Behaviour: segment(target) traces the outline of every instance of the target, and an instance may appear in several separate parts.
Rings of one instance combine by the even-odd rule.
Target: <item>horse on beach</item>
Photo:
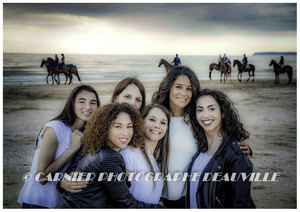
[[[68,84],[72,83],[72,78],[73,78],[72,74],[75,74],[80,82],[81,82],[81,80],[78,73],[77,67],[75,65],[71,64],[66,65],[64,68],[60,67],[55,61],[55,60],[49,57],[48,56],[47,60],[50,65],[58,77],[58,85],[60,82],[59,77],[59,73],[63,73],[65,76],[66,80],[64,84],[66,84],[69,77],[69,82]]]
[[[291,66],[287,65],[282,68],[284,69],[281,69],[281,67],[276,61],[272,59],[269,65],[270,66],[274,65],[273,66],[275,75],[275,83],[273,84],[279,84],[279,74],[287,73],[287,74],[289,78],[288,84],[290,84],[292,80],[293,70],[293,68]]]
[[[215,63],[211,63],[209,67],[209,77],[211,81],[211,74],[214,69],[218,71],[220,71],[220,74],[222,74],[222,72],[220,70],[220,66],[219,65]],[[231,68],[231,63],[229,59],[228,64],[228,68],[226,77],[226,79],[228,74],[230,78],[231,81],[231,73],[232,69]],[[227,70],[227,67],[226,68]]]
[[[249,81],[250,77],[253,77],[252,82],[254,82],[255,72],[255,66],[252,64],[248,64],[244,70],[243,65],[239,60],[234,60],[233,66],[234,68],[236,64],[238,66],[238,70],[239,72],[237,76],[238,79],[241,83],[242,77],[242,73],[244,72],[248,72],[249,76],[247,80],[247,82]]]
[[[173,68],[171,64],[164,59],[161,59],[158,65],[159,68],[161,65],[165,65],[164,66],[166,70],[166,73],[169,73],[172,69]]]
[[[46,81],[48,85],[49,81],[48,83],[48,77],[51,76],[52,80],[52,86],[54,83],[54,79],[57,84],[59,84],[60,83],[59,78],[59,76],[58,69],[53,69],[52,63],[51,65],[48,61],[49,60],[45,60],[43,58],[40,66],[41,68],[45,65],[47,69],[48,75],[46,77]],[[58,81],[55,77],[56,76],[58,76]],[[54,75],[54,78],[53,76]]]

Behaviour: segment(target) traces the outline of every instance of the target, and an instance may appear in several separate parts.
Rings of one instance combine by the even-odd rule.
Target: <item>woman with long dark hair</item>
[[[243,173],[247,176],[253,171],[253,166],[247,155],[243,154],[242,150],[238,147],[238,141],[243,141],[249,138],[249,132],[245,130],[244,126],[240,121],[238,113],[232,102],[223,92],[215,90],[205,89],[198,94],[195,100],[195,104],[190,113],[196,114],[190,117],[195,138],[199,145],[198,152],[193,159],[189,169],[190,176],[196,174],[197,178],[192,177],[194,181],[188,181],[188,207],[193,208],[256,208],[250,194],[250,189],[251,183],[248,178],[244,180],[239,175]],[[205,174],[213,175],[218,173],[218,180],[212,180],[212,176],[207,180],[203,180]],[[228,180],[219,180],[227,174]],[[232,174],[236,174],[235,179],[230,178]]]
[[[40,208],[38,207],[53,208],[63,196],[57,195],[56,188],[57,181],[47,181],[50,175],[52,176],[58,172],[64,173],[68,163],[81,146],[81,139],[83,135],[80,129],[83,128],[86,122],[91,116],[94,110],[101,104],[97,92],[90,86],[86,85],[82,85],[77,87],[71,92],[63,110],[59,115],[44,125],[39,134],[37,140],[37,146],[30,171],[32,178],[25,183],[17,201],[22,204],[24,208]]]

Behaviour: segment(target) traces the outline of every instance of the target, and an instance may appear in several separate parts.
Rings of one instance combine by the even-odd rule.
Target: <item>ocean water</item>
[[[66,64],[73,64],[77,66],[80,77],[84,83],[85,82],[118,81],[126,77],[136,77],[143,81],[154,81],[161,80],[166,74],[164,66],[158,67],[158,64],[161,58],[166,59],[170,64],[174,57],[173,55],[109,55],[65,54],[65,60]],[[40,66],[43,58],[51,57],[54,58],[54,54],[31,54],[9,53],[3,53],[3,83],[30,82],[46,82],[45,79],[47,75],[46,67],[41,68]],[[209,80],[209,65],[212,63],[217,63],[218,55],[214,56],[195,56],[179,55],[181,59],[182,64],[190,67],[196,73],[200,80]],[[269,55],[267,56],[248,56],[248,63],[255,65],[256,69],[255,78],[274,78],[273,67],[269,67],[269,62],[273,59],[279,62],[280,56]],[[285,64],[292,65],[294,73],[293,76],[296,77],[297,59],[296,55],[283,56],[285,57]],[[221,77],[219,71],[212,71],[212,79],[217,80]],[[237,66],[232,69],[232,79],[237,79]],[[233,66],[233,59],[242,60],[242,55],[238,56],[229,56]],[[62,73],[60,77],[62,84],[66,79]],[[73,80],[74,82],[78,81],[77,77],[73,75]],[[247,79],[247,73],[243,74],[243,79]],[[47,79],[51,82],[51,76]]]

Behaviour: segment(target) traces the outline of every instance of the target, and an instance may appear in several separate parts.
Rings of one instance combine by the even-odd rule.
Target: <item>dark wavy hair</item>
[[[222,116],[220,132],[223,137],[230,136],[240,141],[242,141],[249,138],[250,135],[248,131],[245,130],[244,125],[240,122],[240,118],[237,110],[234,106],[232,101],[228,98],[226,94],[218,90],[204,89],[198,94],[193,103],[193,107],[189,113],[191,121],[192,129],[193,129],[194,137],[198,144],[200,152],[207,152],[208,145],[205,132],[198,122],[195,115],[196,111],[196,104],[199,98],[203,96],[212,96],[216,101],[219,104]]]
[[[102,107],[100,107],[94,112],[92,116],[87,123],[86,127],[82,141],[83,145],[83,149],[82,154],[84,155],[90,153],[94,153],[98,152],[102,148],[113,148],[109,141],[108,143],[108,138],[109,130],[113,122],[118,116],[121,112],[127,113],[130,117],[133,124],[133,135],[131,140],[128,145],[135,147],[140,147],[144,141],[144,123],[139,111],[134,108],[126,103],[115,103],[111,104],[108,104]]]
[[[117,84],[114,90],[111,98],[110,103],[114,103],[117,98],[122,91],[127,88],[128,85],[133,84],[137,86],[141,94],[142,98],[142,104],[140,110],[140,111],[145,107],[146,95],[145,89],[144,86],[141,81],[136,78],[132,78],[130,77],[122,80]]]
[[[158,141],[157,145],[154,151],[154,156],[156,159],[158,163],[160,170],[163,174],[165,176],[167,176],[168,172],[167,166],[167,162],[169,151],[169,129],[170,117],[170,113],[168,109],[162,105],[158,104],[148,104],[141,112],[141,114],[144,120],[148,115],[149,113],[153,108],[158,108],[165,113],[166,116],[168,121],[168,127],[164,137]],[[154,173],[154,169],[152,165],[148,156],[147,157],[145,142],[144,144],[141,148],[141,150],[145,159],[146,159],[147,163],[150,168],[151,172]],[[165,182],[164,180],[164,191],[165,191],[167,184],[166,180]],[[158,157],[156,157],[157,152],[158,153]]]
[[[159,87],[158,91],[154,92],[151,102],[154,103],[160,104],[164,106],[169,110],[170,110],[169,100],[170,91],[173,84],[176,80],[178,76],[182,75],[186,75],[189,79],[192,87],[192,97],[191,101],[184,109],[184,116],[186,117],[187,113],[192,105],[197,94],[200,90],[200,84],[198,79],[195,73],[189,67],[183,66],[177,66],[168,73],[164,78],[160,84]]]

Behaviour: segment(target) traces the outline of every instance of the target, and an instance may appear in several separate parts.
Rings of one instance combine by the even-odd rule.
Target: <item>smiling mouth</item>
[[[150,132],[157,135],[161,134],[161,133],[155,130],[150,130]]]
[[[178,100],[181,102],[186,102],[188,100],[185,98],[177,97],[177,101]]]
[[[212,124],[213,120],[206,120],[204,121],[201,122],[205,125],[203,126],[210,126]]]
[[[128,139],[127,138],[123,138],[118,140],[123,144],[127,143],[128,141]]]
[[[93,113],[91,112],[82,112],[82,114],[84,114],[85,116],[89,116]]]

